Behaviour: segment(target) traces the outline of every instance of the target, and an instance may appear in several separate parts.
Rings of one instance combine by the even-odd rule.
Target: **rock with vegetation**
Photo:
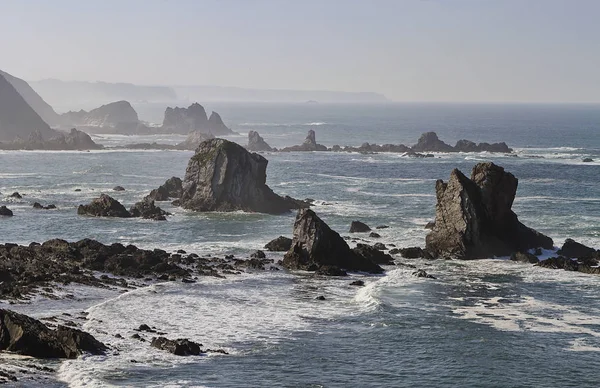
[[[200,144],[195,154],[189,161],[183,183],[183,191],[180,202],[181,206],[187,209],[197,211],[234,211],[238,210],[276,214],[284,213],[292,209],[307,207],[307,203],[287,197],[282,197],[274,193],[266,184],[266,171],[268,160],[259,154],[249,152],[238,144],[222,139],[211,139]]]
[[[549,249],[553,247],[552,239],[522,224],[511,209],[516,193],[518,181],[514,176],[495,164],[488,162],[477,164],[473,169],[470,179],[457,169],[453,170],[447,183],[439,179],[436,183],[436,192],[437,200],[435,225],[426,238],[426,250],[434,257],[452,257],[462,259],[488,258],[496,256],[509,256],[513,253],[526,251],[538,247]]]

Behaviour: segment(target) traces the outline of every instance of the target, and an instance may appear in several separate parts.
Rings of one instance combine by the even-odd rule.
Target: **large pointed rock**
[[[375,273],[380,273],[384,270],[369,259],[350,249],[347,243],[338,233],[334,231],[310,209],[302,209],[298,211],[294,226],[292,244],[291,248],[284,256],[283,264],[286,268],[316,271],[322,268],[335,267],[351,271],[361,271]]]
[[[219,114],[212,111],[210,118],[208,118],[204,107],[198,103],[194,103],[187,108],[181,108],[177,107],[173,108],[169,107],[165,111],[162,129],[163,131],[182,134],[187,134],[193,131],[198,131],[205,134],[224,135],[233,133],[223,122]]]
[[[266,142],[260,135],[257,131],[249,131],[248,136],[248,144],[246,148],[250,151],[254,152],[263,151],[268,151],[270,152],[275,150],[270,146]]]
[[[183,184],[183,192],[180,203],[183,208],[198,211],[234,211],[238,210],[277,214],[308,206],[304,202],[277,195],[266,185],[266,170],[268,162],[263,156],[249,152],[238,144],[222,139],[211,139],[200,144],[194,155],[189,161]]]
[[[467,178],[458,168],[453,170],[447,183],[439,179],[436,183],[436,193],[437,199],[435,224],[432,231],[426,237],[426,250],[435,257],[452,257],[464,259],[489,258],[495,256],[505,256],[539,247],[550,249],[554,246],[552,239],[522,224],[511,209],[516,193],[518,181],[514,176],[495,164],[489,162],[477,164],[473,169],[471,179]]]
[[[87,205],[79,205],[77,213],[80,215],[84,215],[98,217],[111,217],[128,218],[132,216],[123,205],[118,201],[106,194],[102,194],[97,198],[93,200]]]
[[[301,151],[327,151],[327,147],[316,142],[316,136],[315,131],[311,129],[308,133],[303,144],[284,148],[280,151],[286,152]]]

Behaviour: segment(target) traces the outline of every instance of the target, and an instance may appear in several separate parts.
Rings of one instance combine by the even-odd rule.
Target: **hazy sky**
[[[600,0],[171,0],[0,0],[0,68],[26,80],[50,78],[162,85],[177,84],[203,84],[260,88],[293,89],[315,89],[380,92],[397,101],[479,101],[600,102]]]

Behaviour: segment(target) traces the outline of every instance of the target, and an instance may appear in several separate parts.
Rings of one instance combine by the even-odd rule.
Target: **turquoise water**
[[[196,284],[157,284],[118,296],[86,294],[90,314],[83,328],[119,349],[119,354],[68,361],[58,366],[57,385],[84,386],[226,386],[335,387],[339,386],[596,387],[595,370],[600,349],[600,277],[542,269],[498,259],[470,262],[401,260],[434,274],[438,280],[414,278],[410,268],[389,267],[385,275],[331,279],[277,271],[259,272],[219,279],[202,279]],[[422,227],[435,216],[435,179],[446,179],[456,166],[466,173],[479,161],[493,160],[520,179],[514,209],[524,223],[552,237],[559,246],[567,236],[600,249],[600,106],[397,105],[347,106],[323,105],[226,105],[213,106],[237,133],[255,129],[273,146],[299,144],[311,128],[317,132],[317,141],[324,144],[359,145],[364,142],[413,144],[422,132],[435,130],[442,140],[506,141],[518,157],[487,154],[448,154],[426,159],[413,159],[394,154],[367,155],[344,153],[268,153],[268,183],[277,193],[316,200],[315,211],[343,236],[355,218],[373,226],[385,224],[391,228],[381,230],[381,242],[404,246],[423,246],[426,230]],[[160,206],[175,214],[166,222],[85,218],[76,215],[76,207],[105,191],[129,206],[172,176],[183,176],[191,151],[112,151],[93,152],[0,152],[0,202],[13,210],[16,217],[0,220],[0,242],[28,243],[57,237],[73,240],[90,237],[106,243],[121,242],[147,247],[246,257],[280,234],[291,236],[294,214],[279,216],[237,213],[193,214],[161,202]],[[225,347],[231,355],[180,359],[128,338],[142,322],[158,327],[175,337],[189,337],[209,347]],[[108,146],[147,139],[114,136],[98,139]],[[35,211],[30,205],[34,202],[57,204],[57,211]],[[42,304],[16,307],[38,316],[46,314]],[[364,279],[366,288],[349,287],[353,278]],[[13,190],[26,195],[20,201],[6,198]],[[229,138],[245,145],[245,134]],[[111,192],[115,185],[125,186],[126,192]],[[584,157],[594,158],[595,162],[582,163]],[[270,253],[270,257],[279,260],[282,254]],[[118,331],[127,339],[113,338]]]

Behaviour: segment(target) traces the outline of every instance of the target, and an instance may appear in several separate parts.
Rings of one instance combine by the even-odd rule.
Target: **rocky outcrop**
[[[197,103],[194,103],[187,108],[174,108],[168,107],[165,112],[162,128],[163,132],[186,134],[193,131],[197,131],[202,133],[216,135],[225,135],[234,133],[227,127],[226,127],[218,113],[212,112],[209,120],[203,106]]]
[[[258,132],[254,131],[249,131],[248,136],[248,144],[246,147],[247,150],[254,152],[259,152],[264,151],[269,152],[276,151],[266,143],[264,139],[260,136]]]
[[[306,151],[328,151],[327,147],[321,145],[316,142],[316,136],[315,131],[311,129],[308,132],[308,134],[303,144],[284,148],[280,150],[283,152]]]
[[[91,335],[82,331],[64,326],[60,326],[55,330],[50,329],[41,322],[28,316],[4,309],[0,309],[0,350],[13,352],[18,354],[40,358],[75,358],[85,352],[96,355],[103,354],[107,350],[106,346],[97,340]]]
[[[175,355],[181,356],[198,355],[203,354],[201,347],[203,345],[186,339],[182,339],[170,340],[164,337],[157,337],[152,339],[151,346],[159,349],[167,351]]]
[[[270,251],[285,252],[289,250],[291,248],[292,244],[292,239],[283,236],[279,236],[279,237],[273,240],[266,244],[264,248]]]
[[[507,146],[505,142],[497,143],[490,144],[485,142],[477,144],[471,141],[467,140],[459,140],[456,144],[454,148],[454,152],[484,152],[505,153],[509,153],[513,150]]]
[[[52,129],[28,104],[22,96],[4,76],[0,73],[0,142],[12,142],[19,139],[22,141],[27,139],[31,133],[38,131],[43,139],[48,139],[57,136],[57,132]]]
[[[586,246],[571,239],[566,239],[561,249],[556,252],[560,255],[571,258],[579,258],[583,259],[590,258],[600,258],[600,251],[596,251],[595,249]]]
[[[435,132],[427,132],[422,134],[418,140],[417,144],[412,147],[412,150],[418,152],[452,152],[454,151],[453,147],[447,144],[440,140]]]
[[[183,191],[183,183],[181,179],[177,177],[170,178],[162,185],[157,189],[152,190],[150,194],[144,198],[155,201],[167,201],[170,199],[181,198]]]
[[[3,76],[15,89],[22,97],[25,101],[40,117],[44,122],[51,126],[56,126],[60,125],[61,121],[60,117],[49,104],[44,101],[40,95],[34,91],[29,84],[25,81],[0,70],[0,76]]]
[[[56,209],[56,205],[52,204],[45,206],[35,201],[32,207],[35,209],[44,210],[49,210]]]
[[[79,205],[77,213],[80,215],[84,215],[98,217],[112,217],[127,218],[132,216],[120,202],[105,194],[101,194],[99,198],[94,199],[89,205]]]
[[[122,100],[103,105],[88,112],[81,110],[77,112],[68,112],[62,115],[63,121],[69,125],[75,126],[79,128],[83,128],[94,133],[111,133],[132,134],[148,132],[147,130],[139,120],[137,113],[128,101]]]
[[[1,206],[0,207],[0,216],[5,217],[11,217],[13,216],[13,212],[5,206],[3,205]]]
[[[393,265],[394,263],[392,256],[383,252],[379,249],[374,246],[359,243],[352,251],[358,256],[373,263],[381,265]]]
[[[129,211],[131,217],[141,217],[145,219],[150,219],[158,221],[166,221],[166,216],[171,214],[154,205],[154,200],[146,199],[136,203]]]
[[[294,225],[292,245],[290,249],[284,256],[283,264],[286,268],[312,271],[316,271],[323,267],[334,267],[350,271],[361,271],[373,273],[380,273],[384,270],[375,263],[351,250],[342,237],[334,231],[310,209],[302,209],[298,211]]]
[[[11,142],[5,143],[0,143],[0,149],[21,150],[86,150],[101,149],[104,147],[95,143],[88,134],[73,128],[68,134],[57,130],[55,136],[49,139],[44,139],[40,131],[31,132],[25,140],[19,138]]]
[[[190,150],[194,150],[203,142],[214,138],[214,135],[211,133],[205,133],[198,130],[194,130],[188,134],[186,140],[178,144],[177,145],[177,149]]]
[[[360,221],[352,221],[350,226],[349,233],[359,233],[370,232],[371,228],[366,224]]]
[[[562,256],[558,256],[542,260],[536,265],[543,268],[554,269],[562,269],[568,271],[575,271],[590,274],[600,274],[600,267],[598,266],[599,262],[597,259],[573,259]]]
[[[234,211],[238,210],[277,214],[308,206],[306,203],[287,197],[281,197],[273,192],[266,184],[266,170],[268,162],[264,157],[255,153],[251,153],[237,144],[223,139],[213,139],[201,143],[193,157],[189,161],[183,183],[183,192],[180,203],[183,208],[198,211]]]
[[[511,209],[516,193],[518,181],[512,174],[505,172],[503,168],[489,162],[477,164],[473,169],[470,180],[457,169],[453,170],[447,183],[439,179],[436,183],[436,192],[437,200],[435,225],[426,238],[426,249],[433,257],[453,257],[463,259],[490,258],[496,256],[508,256],[513,253],[539,247],[550,249],[554,246],[552,239],[523,225]]]

